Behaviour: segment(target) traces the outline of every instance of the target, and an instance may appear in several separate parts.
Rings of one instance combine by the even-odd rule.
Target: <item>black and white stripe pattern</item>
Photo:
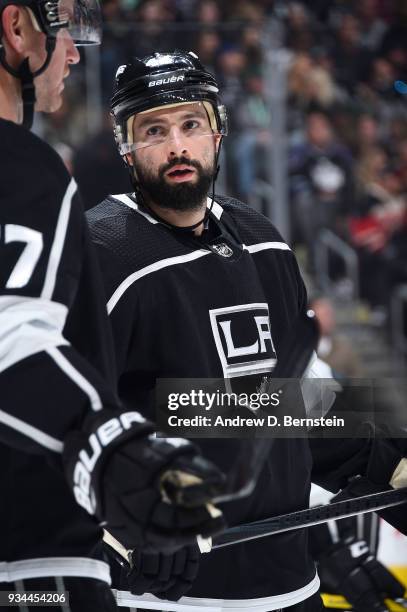
[[[41,298],[52,299],[55,287],[59,265],[67,237],[67,231],[73,198],[77,191],[77,186],[73,178],[71,179],[63,198],[57,222],[53,241],[48,261],[47,269],[41,294]]]

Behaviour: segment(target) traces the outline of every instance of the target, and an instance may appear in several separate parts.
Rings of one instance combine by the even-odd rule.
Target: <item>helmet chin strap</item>
[[[32,127],[36,97],[34,79],[45,71],[49,65],[56,45],[56,38],[47,36],[45,48],[46,52],[46,58],[42,66],[37,71],[31,72],[29,65],[29,59],[25,58],[17,69],[12,68],[8,63],[5,57],[5,51],[2,45],[0,47],[0,63],[7,72],[21,81],[21,93],[23,105],[23,119],[22,123],[28,130]]]
[[[209,210],[207,208],[203,218],[196,223],[190,226],[179,226],[172,224],[163,218],[154,211],[151,208],[147,203],[144,196],[139,187],[136,190],[137,195],[140,199],[142,204],[144,208],[146,208],[151,216],[164,225],[172,230],[182,233],[188,233],[198,228],[201,224],[205,222],[209,214]]]

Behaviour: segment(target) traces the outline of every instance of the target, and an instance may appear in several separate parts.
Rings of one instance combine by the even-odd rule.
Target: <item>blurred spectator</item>
[[[196,44],[191,46],[191,50],[195,51],[198,56],[207,69],[212,72],[215,72],[216,68],[217,55],[221,46],[221,40],[219,34],[214,30],[207,30],[199,34]]]
[[[217,66],[219,78],[219,85],[222,92],[222,99],[229,112],[229,122],[232,129],[235,127],[235,118],[234,111],[242,95],[242,80],[244,71],[246,67],[246,58],[240,48],[234,45],[228,45],[221,50],[218,56]]]
[[[385,150],[378,146],[372,146],[367,149],[363,156],[361,156],[357,165],[357,177],[359,181],[359,189],[365,189],[370,184],[374,182],[377,176],[381,174],[388,162],[388,157]]]
[[[357,139],[360,144],[360,150],[363,151],[369,147],[373,146],[379,142],[379,126],[378,122],[374,116],[367,114],[363,114],[359,119],[358,124],[357,135]]]
[[[142,57],[157,51],[158,52],[181,47],[180,41],[183,38],[179,36],[174,28],[168,26],[176,21],[176,11],[169,1],[165,0],[145,0],[137,7],[136,16],[137,26],[132,34],[130,30],[129,43],[131,55]]]
[[[353,198],[353,178],[351,166],[352,158],[349,149],[339,140],[327,115],[318,111],[310,112],[306,121],[306,129],[303,142],[292,147],[290,153],[290,166],[293,209],[292,213],[297,239],[306,243],[310,250],[312,266],[315,241],[319,231],[323,227],[328,227],[336,231],[339,221],[346,210],[351,206]]]
[[[241,47],[246,59],[249,69],[258,69],[262,64],[263,55],[262,44],[262,32],[260,24],[252,24],[245,27],[241,32]]]
[[[174,0],[174,5],[178,16],[180,20],[185,21],[192,21],[195,19],[197,12],[197,8],[199,4],[200,0]]]
[[[309,14],[304,4],[297,2],[293,2],[288,5],[287,24],[285,42],[286,46],[296,51],[308,52],[314,44],[314,33]]]
[[[371,51],[375,51],[379,48],[388,27],[384,20],[381,19],[379,15],[379,5],[378,0],[360,0],[356,5],[357,14],[360,20],[360,40],[363,47]]]
[[[407,194],[404,190],[402,179],[396,168],[390,165],[388,157],[383,149],[375,147],[361,159],[358,166],[359,194],[355,210],[350,217],[349,224],[351,241],[359,253],[361,296],[374,307],[388,305],[392,289],[397,283],[407,282]]]
[[[331,52],[335,58],[334,63],[334,77],[337,83],[349,93],[354,93],[359,83],[365,79],[372,56],[370,52],[363,48],[361,41],[360,23],[354,15],[349,13],[343,15],[335,37],[332,41],[331,46]]]
[[[254,183],[256,176],[264,173],[264,161],[269,158],[268,152],[271,146],[270,119],[271,119],[270,110],[264,95],[264,83],[260,73],[247,74],[245,81],[245,94],[236,110],[236,121],[239,126],[239,131],[233,146],[233,158],[235,166],[240,168],[236,178],[236,186],[239,197],[244,201],[251,202]]]
[[[395,116],[400,115],[407,119],[407,108],[404,97],[397,93],[394,87],[394,83],[398,76],[396,71],[392,63],[383,57],[378,57],[372,62],[367,81],[359,87],[359,94],[361,99],[366,106],[379,117],[381,125],[387,130],[389,130],[389,125]]]
[[[394,85],[396,74],[393,65],[387,60],[383,58],[378,58],[373,61],[371,68],[370,77],[367,84],[370,89],[376,94],[381,96],[395,98]]]
[[[128,45],[128,36],[125,24],[128,17],[124,9],[120,0],[105,0],[102,4],[102,11],[104,27],[103,38],[103,45],[100,56],[101,66],[102,98],[106,105],[111,95],[113,79],[118,66],[126,62],[131,52]]]
[[[332,69],[329,56],[318,50],[312,56],[307,53],[300,53],[293,55],[287,78],[288,82],[288,95],[287,118],[290,144],[296,144],[303,139],[304,124],[307,112],[316,108],[328,110],[341,100],[342,95],[332,78]]]
[[[197,7],[196,19],[204,26],[215,25],[221,22],[222,20],[220,8],[218,2],[215,0],[202,0]]]
[[[336,90],[335,84],[330,74],[324,67],[315,64],[310,55],[305,53],[299,53],[293,59],[288,78],[288,84],[290,97],[293,104],[309,107],[312,105],[322,107],[328,107],[333,104],[338,94]]]
[[[380,126],[378,120],[371,114],[366,113],[359,116],[356,126],[354,144],[354,153],[356,157],[360,158],[368,153],[374,148],[380,145],[382,140],[380,132]]]
[[[407,52],[406,43],[395,44],[393,40],[393,45],[387,52],[385,56],[388,61],[393,65],[394,69],[399,77],[404,77],[407,73]],[[407,29],[406,27],[405,32],[407,38]]]
[[[363,368],[359,358],[353,348],[350,340],[344,335],[338,333],[336,329],[336,316],[334,307],[332,302],[328,297],[320,296],[310,300],[310,308],[315,312],[320,328],[321,335],[317,351],[318,356],[332,367],[334,377],[340,379],[361,378],[363,375]]]
[[[264,23],[265,11],[265,7],[263,7],[261,3],[257,2],[250,1],[244,0],[235,0],[231,3],[232,7],[229,14],[229,21],[251,22],[259,25]]]

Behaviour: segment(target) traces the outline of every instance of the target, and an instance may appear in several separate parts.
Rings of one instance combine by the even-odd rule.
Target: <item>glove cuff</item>
[[[106,409],[87,419],[81,431],[72,433],[65,442],[64,455],[68,479],[77,502],[89,512],[103,519],[103,511],[100,492],[101,476],[108,460],[115,449],[129,439],[144,437],[154,431],[154,425],[136,411],[120,412]]]
[[[383,439],[373,440],[373,444],[366,473],[367,478],[373,483],[382,487],[387,489],[394,472],[403,456],[399,448],[389,440]]]
[[[407,487],[407,458],[403,458],[399,463],[396,468],[392,475],[390,482],[391,486],[396,489]]]

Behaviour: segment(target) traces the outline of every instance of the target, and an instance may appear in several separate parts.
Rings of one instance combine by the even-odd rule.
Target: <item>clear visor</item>
[[[182,139],[193,141],[206,137],[212,137],[219,133],[216,125],[216,121],[212,106],[206,102],[194,102],[192,103],[180,103],[167,105],[139,113],[129,118],[127,122],[127,142],[123,142],[120,146],[120,151],[122,155],[148,147],[162,145],[174,139]],[[165,112],[179,106],[179,112],[175,115]]]
[[[72,39],[76,46],[101,44],[102,34],[102,23],[101,12],[98,0],[49,0],[40,6],[42,21],[48,34],[64,38],[68,38]]]

